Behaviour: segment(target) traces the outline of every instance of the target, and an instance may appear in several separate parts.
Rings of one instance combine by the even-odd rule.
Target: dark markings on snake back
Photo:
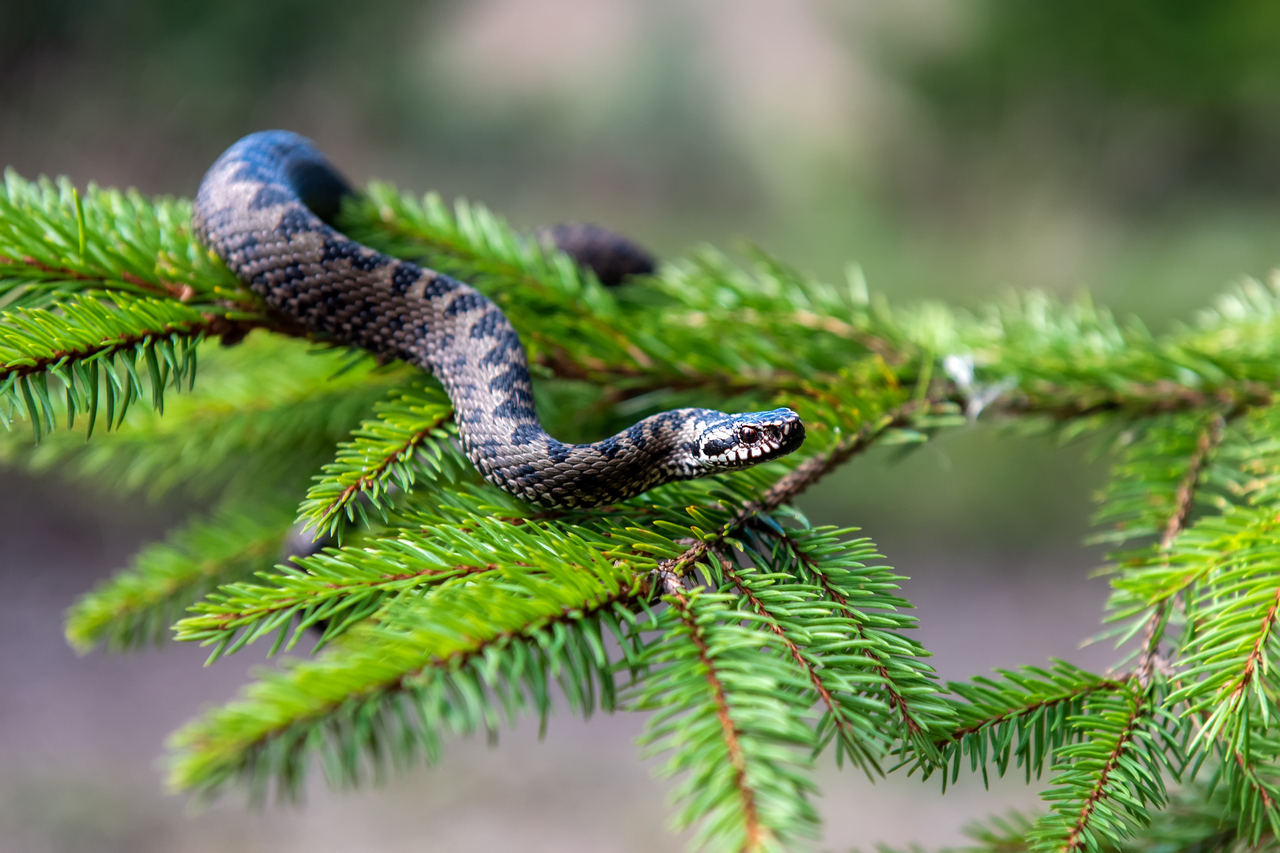
[[[365,272],[371,272],[395,262],[391,258],[369,251],[359,244],[347,239],[335,235],[324,238],[322,252],[322,263],[330,263],[341,260],[347,260],[353,268]]]
[[[612,460],[617,457],[621,449],[621,442],[617,436],[612,436],[596,443],[596,447],[607,459]]]
[[[309,208],[326,224],[332,225],[340,209],[343,198],[354,194],[349,184],[331,169],[312,161],[302,160],[291,163],[288,169],[289,182],[296,190],[305,205]]]
[[[246,159],[239,160],[234,173],[230,176],[232,181],[239,182],[273,183],[277,181],[278,175],[275,169],[269,167],[259,159]]]
[[[591,469],[583,469],[575,478],[569,487],[574,495],[591,495],[599,493],[607,494],[613,490],[611,486],[605,482]]]
[[[548,456],[553,462],[558,464],[563,463],[569,459],[572,448],[554,439],[547,439],[547,450]]]
[[[487,385],[490,391],[497,392],[516,387],[526,387],[528,383],[527,376],[527,371],[520,370],[518,366],[513,365],[503,372],[494,376]]]
[[[502,419],[517,420],[528,418],[537,418],[531,394],[523,389],[513,389],[504,401],[493,409],[491,413],[494,418]]]
[[[485,459],[491,459],[498,455],[503,443],[495,438],[488,437],[467,442],[474,456]]]
[[[294,200],[294,196],[281,186],[274,184],[267,184],[260,188],[249,202],[248,209],[252,211],[258,211],[273,206],[287,204]]]
[[[487,299],[479,293],[474,292],[463,293],[454,298],[444,310],[444,317],[454,317],[460,314],[467,313],[489,304]]]
[[[291,237],[301,234],[312,233],[316,230],[312,217],[309,212],[299,206],[293,206],[286,210],[282,215],[277,229],[286,237]]]
[[[391,278],[392,290],[399,295],[404,295],[408,290],[421,276],[422,272],[420,268],[408,261],[401,261],[393,272]]]
[[[484,314],[471,328],[470,336],[473,340],[497,335],[499,330],[505,323],[505,318],[500,311],[493,309]]]
[[[511,444],[518,446],[527,446],[542,437],[542,430],[534,424],[525,423],[517,426],[511,433]]]
[[[510,361],[513,352],[522,349],[517,333],[511,327],[505,326],[494,335],[493,347],[479,363],[483,366],[499,366]]]
[[[462,286],[461,282],[444,275],[428,271],[435,276],[424,288],[423,297],[433,301],[447,294],[452,292]]]
[[[640,424],[636,424],[626,430],[624,434],[632,444],[641,449],[645,448],[647,441],[644,427]]]

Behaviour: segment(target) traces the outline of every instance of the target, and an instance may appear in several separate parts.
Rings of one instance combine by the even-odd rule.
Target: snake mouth
[[[797,415],[793,421],[789,421],[778,428],[778,448],[770,458],[776,458],[790,453],[800,448],[806,437],[806,431],[803,423]]]
[[[777,409],[772,411],[725,416],[705,431],[699,446],[702,466],[718,470],[734,470],[748,467],[789,454],[801,446],[805,438],[805,428],[798,415],[790,409]]]
[[[747,427],[761,433],[761,437],[753,443],[744,443],[747,453],[739,456],[745,462],[753,464],[781,457],[798,449],[804,442],[806,435],[804,426],[799,417],[795,416],[777,424],[769,424],[756,427]]]

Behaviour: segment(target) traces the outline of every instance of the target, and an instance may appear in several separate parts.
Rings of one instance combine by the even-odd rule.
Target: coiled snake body
[[[536,415],[525,352],[513,327],[498,307],[470,286],[434,271],[383,255],[345,237],[329,225],[350,187],[308,140],[290,132],[268,131],[244,137],[220,156],[205,176],[196,196],[193,223],[197,236],[275,310],[330,340],[362,347],[382,357],[399,358],[432,371],[451,399],[465,453],[490,482],[527,501],[550,507],[590,507],[625,499],[662,483],[746,467],[794,451],[804,439],[804,427],[791,409],[732,415],[708,409],[677,409],[651,416],[616,435],[591,444],[565,445],[544,432]],[[602,250],[598,236],[609,233],[589,226],[549,233],[580,259],[602,258],[602,277],[636,265],[636,249]]]

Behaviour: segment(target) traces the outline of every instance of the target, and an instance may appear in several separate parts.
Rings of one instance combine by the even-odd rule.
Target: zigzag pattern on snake
[[[197,236],[273,309],[329,340],[361,347],[381,357],[401,359],[433,372],[452,401],[464,451],[487,480],[520,498],[547,507],[589,507],[620,501],[663,483],[747,467],[794,451],[804,440],[804,426],[790,409],[738,414],[696,408],[672,410],[648,417],[621,433],[591,444],[567,445],[545,433],[536,415],[525,351],[512,325],[498,307],[472,287],[429,269],[379,253],[347,238],[330,225],[350,187],[308,139],[286,131],[266,131],[247,136],[230,147],[209,169],[196,195],[193,223]],[[645,255],[632,244],[591,225],[547,232],[581,259],[598,258],[603,279],[645,267]]]

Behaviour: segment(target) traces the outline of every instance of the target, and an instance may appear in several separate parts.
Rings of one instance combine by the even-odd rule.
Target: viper
[[[384,359],[400,359],[430,371],[441,382],[454,407],[459,436],[466,455],[489,482],[522,499],[546,507],[591,507],[620,501],[664,483],[744,468],[791,453],[802,444],[806,432],[798,415],[789,409],[733,414],[702,408],[675,409],[651,416],[615,435],[590,444],[563,444],[544,431],[536,413],[526,353],[513,326],[495,304],[469,285],[430,269],[380,253],[346,237],[333,227],[344,197],[354,193],[350,185],[308,139],[282,130],[249,134],[226,150],[208,170],[195,197],[193,225],[197,237],[274,310],[326,340],[363,348]],[[569,226],[543,232],[559,247],[595,269],[606,283],[653,268],[643,249],[595,226]]]

